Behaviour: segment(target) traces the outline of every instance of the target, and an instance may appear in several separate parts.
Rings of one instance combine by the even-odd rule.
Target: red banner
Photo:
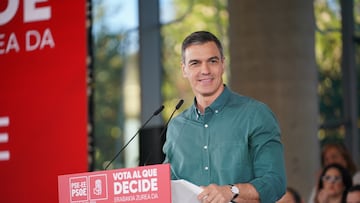
[[[65,175],[59,176],[59,203],[89,203],[93,202],[104,203],[129,202],[136,203],[171,203],[170,164],[160,164],[158,165],[154,165],[132,168],[102,171]]]
[[[57,176],[61,174],[87,171],[87,128],[86,71],[86,14],[86,0],[64,0],[60,1],[38,0],[6,0],[0,2],[0,192],[0,202],[58,202],[57,183]]]

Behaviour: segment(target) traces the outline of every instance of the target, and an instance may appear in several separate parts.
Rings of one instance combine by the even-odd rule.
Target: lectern
[[[58,183],[59,203],[115,203],[119,202],[142,203],[171,203],[171,192],[170,169],[170,164],[158,164],[131,168],[126,168],[113,170],[109,170],[63,175],[58,176]]]

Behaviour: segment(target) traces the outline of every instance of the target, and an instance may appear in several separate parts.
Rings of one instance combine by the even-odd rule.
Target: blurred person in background
[[[360,185],[358,184],[356,185],[355,185],[350,188],[349,189],[347,193],[346,202],[347,203],[360,203]]]
[[[353,183],[355,184],[360,183],[360,172],[357,172],[357,168],[350,153],[344,144],[340,142],[329,142],[325,144],[324,144],[321,151],[321,170],[320,170],[318,175],[317,175],[316,179],[319,179],[319,174],[321,173],[322,169],[331,164],[335,163],[339,164],[348,170],[350,174],[353,178]],[[316,190],[316,186],[314,186],[314,187],[311,194],[310,195],[308,203],[314,203],[315,196]]]
[[[352,186],[352,178],[350,172],[340,164],[330,164],[324,168],[320,176],[318,181],[318,185],[316,195],[314,201],[316,203],[346,203],[346,197],[348,189]]]
[[[322,148],[321,158],[321,162],[322,168],[326,167],[328,165],[335,163],[342,165],[345,168],[350,172],[351,176],[354,176],[357,170],[356,166],[351,155],[346,147],[343,143],[335,142],[337,143],[329,143],[325,144]]]

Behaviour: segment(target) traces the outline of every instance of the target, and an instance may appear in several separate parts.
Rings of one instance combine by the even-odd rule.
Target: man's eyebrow
[[[207,60],[213,60],[214,59],[219,60],[221,59],[217,56],[212,56],[214,57],[211,57]]]
[[[209,58],[205,61],[210,61],[215,59],[216,60],[220,60],[220,57],[216,56],[213,56]],[[189,64],[193,62],[198,62],[202,60],[197,59],[190,59],[187,63]]]
[[[199,62],[201,60],[196,59],[192,59],[188,61],[188,63],[195,62]]]

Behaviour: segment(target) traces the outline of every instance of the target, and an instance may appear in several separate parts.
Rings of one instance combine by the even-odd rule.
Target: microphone
[[[121,153],[131,142],[136,136],[146,125],[153,117],[157,115],[161,112],[163,111],[164,107],[162,104],[152,115],[137,131],[133,136],[120,150],[107,165],[104,169],[104,170],[108,170],[107,169],[113,162]]]
[[[177,104],[174,110],[168,120],[160,134],[160,137],[162,137],[167,129],[168,124],[172,118],[175,112],[181,107],[184,102],[184,101],[182,98]]]
[[[179,101],[175,107],[175,108],[167,121],[165,125],[160,134],[160,138],[162,138],[165,133],[167,129],[167,127],[175,112],[183,105],[184,101],[182,98],[180,101],[179,99]],[[149,160],[153,152],[152,150],[149,155],[146,160],[145,159],[144,166],[145,166]]]

